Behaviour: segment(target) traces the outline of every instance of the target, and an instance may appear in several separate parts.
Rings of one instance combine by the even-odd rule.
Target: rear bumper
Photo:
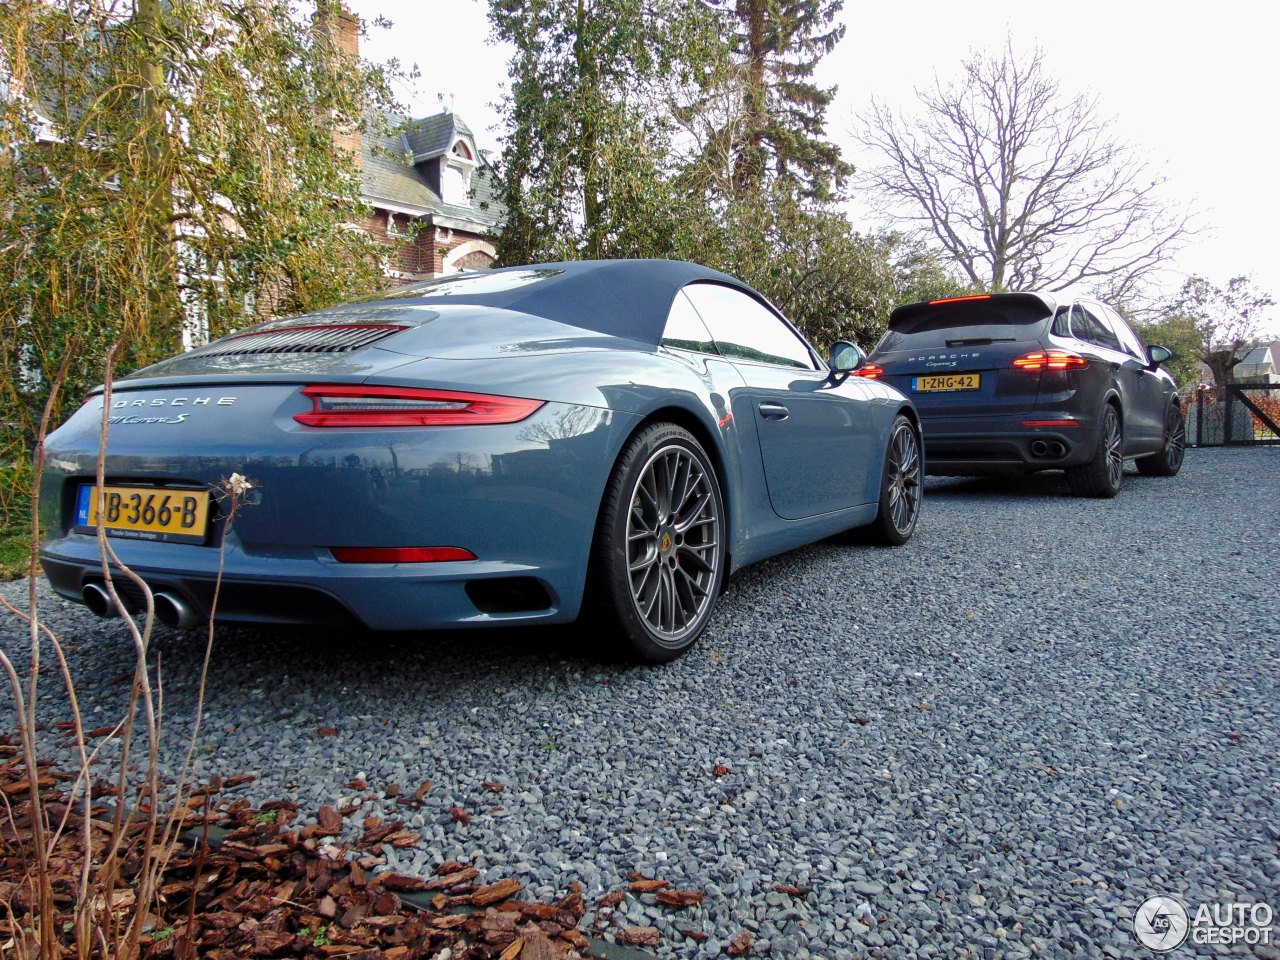
[[[988,473],[1023,472],[1071,467],[1088,462],[1095,453],[1097,425],[1078,421],[1076,426],[1026,426],[1027,421],[1066,419],[1060,411],[1023,413],[1010,417],[931,417],[922,412],[921,419],[928,475],[971,475]]]
[[[179,544],[111,540],[112,546],[123,563],[146,582],[153,594],[168,593],[177,596],[204,622],[214,609],[214,594],[217,589],[216,621],[220,622],[401,630],[445,628],[539,622],[567,622],[577,616],[582,574],[563,565],[540,566],[496,561],[384,564],[339,563],[321,549],[267,557],[247,555],[232,534],[227,541],[220,586],[217,548]],[[81,604],[87,584],[104,584],[96,538],[73,534],[43,548],[40,559],[50,583],[59,595]],[[112,569],[113,584],[126,609],[136,612],[144,608],[143,592],[120,569]]]
[[[302,427],[275,408],[295,401],[296,390],[239,390],[242,423],[213,424],[201,434],[169,435],[170,424],[113,427],[105,467],[109,484],[181,483],[217,491],[234,472],[251,479],[255,487],[228,525],[220,500],[214,502],[206,542],[193,543],[111,537],[111,549],[154,591],[174,594],[202,620],[208,618],[221,568],[216,617],[219,621],[364,627],[377,630],[408,630],[574,620],[580,608],[600,497],[615,456],[636,419],[599,408],[550,403],[520,423],[421,429],[346,430]],[[41,560],[54,589],[67,599],[83,603],[85,586],[103,582],[97,538],[77,517],[77,492],[92,481],[96,466],[96,413],[80,413],[50,437],[42,493],[42,521],[52,537],[42,545]],[[336,561],[331,547],[465,547],[479,560],[419,563],[357,563]],[[142,590],[112,573],[125,608],[141,606]],[[226,529],[225,551],[217,545]]]

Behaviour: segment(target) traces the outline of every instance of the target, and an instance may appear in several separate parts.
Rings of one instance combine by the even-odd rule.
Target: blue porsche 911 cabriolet
[[[890,385],[849,375],[865,358],[854,344],[837,343],[825,363],[788,321],[754,290],[718,271],[675,261],[591,261],[486,270],[409,285],[364,302],[254,326],[136,372],[93,395],[47,442],[42,563],[56,591],[104,616],[145,608],[149,592],[159,620],[183,628],[208,617],[222,569],[215,618],[228,622],[347,625],[384,630],[569,622],[586,615],[644,660],[666,661],[687,650],[703,630],[727,575],[753,561],[856,527],[887,545],[905,543],[918,521],[923,470],[918,420],[911,402]],[[146,583],[103,574],[97,535],[102,529],[116,558]],[[235,474],[253,484],[228,524],[227,481]],[[103,483],[95,482],[102,419],[109,429]]]

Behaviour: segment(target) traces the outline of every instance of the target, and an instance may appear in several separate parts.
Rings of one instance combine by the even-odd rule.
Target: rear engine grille
[[[262,331],[226,337],[193,351],[193,355],[207,356],[309,353],[342,353],[361,349],[407,328],[399,325],[315,325]]]

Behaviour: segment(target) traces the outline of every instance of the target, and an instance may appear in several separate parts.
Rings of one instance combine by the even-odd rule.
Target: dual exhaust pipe
[[[160,592],[153,595],[154,613],[163,625],[176,629],[189,629],[199,624],[201,619],[197,611],[176,595],[168,592]],[[96,583],[88,583],[83,588],[82,599],[91,612],[101,618],[114,618],[122,615],[120,610],[105,587]]]
[[[1037,457],[1059,459],[1067,454],[1067,447],[1063,442],[1056,440],[1033,440],[1030,445],[1031,453]]]

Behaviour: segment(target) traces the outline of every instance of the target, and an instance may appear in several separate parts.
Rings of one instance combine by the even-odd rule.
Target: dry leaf
[[[478,888],[471,896],[471,903],[477,906],[487,906],[509,898],[519,892],[522,886],[520,882],[512,878],[508,878]]]
[[[656,946],[660,941],[660,932],[657,928],[645,926],[630,926],[619,931],[616,935],[617,942],[640,946]]]
[[[336,729],[328,726],[320,726],[317,732],[319,737],[335,737],[339,734]]]
[[[704,892],[696,891],[662,890],[657,893],[658,902],[666,906],[678,909],[682,909],[702,902],[705,896]]]
[[[739,957],[745,955],[751,948],[753,941],[753,937],[750,931],[743,930],[733,937],[728,946],[726,952],[731,957]]]

